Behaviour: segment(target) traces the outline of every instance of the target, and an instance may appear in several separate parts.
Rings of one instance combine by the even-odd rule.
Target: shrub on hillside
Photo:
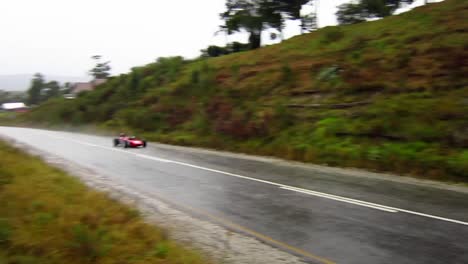
[[[321,42],[324,44],[329,44],[341,40],[345,35],[344,31],[343,31],[338,27],[327,27],[329,28],[324,29],[323,36]]]

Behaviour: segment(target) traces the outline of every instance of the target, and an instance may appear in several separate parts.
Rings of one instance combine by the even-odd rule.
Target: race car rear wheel
[[[142,144],[143,148],[146,148],[147,144],[147,142],[145,141],[143,141],[143,146]]]
[[[114,147],[118,146],[119,144],[119,140],[118,139],[114,139],[113,141],[114,145]]]

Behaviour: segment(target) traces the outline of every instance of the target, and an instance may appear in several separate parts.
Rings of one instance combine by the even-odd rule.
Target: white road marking
[[[280,187],[287,186],[282,184],[277,183],[250,177],[244,176],[237,174],[227,172],[214,169],[212,169],[191,164],[177,161],[171,161],[171,163],[194,168],[207,171],[213,172],[226,175],[235,177],[249,180],[263,183]]]
[[[169,163],[173,163],[169,160],[163,159],[147,155],[141,154],[136,154],[137,157],[139,157],[152,160],[160,162]]]
[[[45,134],[45,135],[59,139],[71,141],[80,144],[128,154],[138,157],[152,160],[165,163],[170,163],[217,173],[248,180],[276,186],[282,189],[297,192],[316,196],[357,205],[375,209],[393,213],[401,212],[425,217],[468,226],[468,222],[461,221],[422,213],[373,203],[325,193],[318,192],[314,191],[286,185],[264,180],[249,177],[241,175],[195,165],[177,161],[159,158],[152,156],[125,151],[120,149],[92,144],[84,141],[81,141],[55,135]]]
[[[345,198],[333,195],[312,191],[298,188],[282,187],[281,188],[281,189],[288,190],[305,194],[312,195],[325,198],[343,202],[358,205],[375,209],[393,213],[397,213],[398,211],[387,207],[372,203],[364,202],[358,200],[347,198]]]
[[[465,222],[448,218],[441,217],[427,214],[422,213],[408,210],[397,208],[393,208],[401,212],[421,216],[430,218],[444,221],[468,226],[468,222]]]

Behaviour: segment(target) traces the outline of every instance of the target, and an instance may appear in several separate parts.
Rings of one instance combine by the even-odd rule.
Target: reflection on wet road
[[[219,219],[225,219],[256,234],[270,238],[293,250],[320,257],[339,263],[468,263],[468,193],[450,191],[419,185],[408,184],[367,177],[345,176],[305,166],[298,166],[279,161],[157,145],[142,149],[131,149],[113,148],[111,138],[71,133],[29,129],[0,127],[0,133],[54,154],[106,175],[138,191],[155,194],[191,208],[195,208]]]

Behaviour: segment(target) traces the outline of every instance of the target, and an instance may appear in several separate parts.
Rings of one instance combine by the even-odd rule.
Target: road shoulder
[[[29,154],[40,157],[48,164],[61,169],[78,178],[88,186],[99,191],[107,193],[110,197],[140,210],[147,222],[155,224],[168,230],[171,239],[184,245],[201,251],[216,261],[223,263],[241,264],[245,263],[274,264],[332,263],[330,262],[304,258],[298,255],[285,252],[281,245],[276,245],[260,239],[234,227],[231,227],[205,219],[201,215],[195,216],[183,208],[162,199],[154,194],[149,194],[135,191],[121,183],[117,182],[106,175],[100,175],[91,170],[82,167],[70,161],[4,136],[0,136],[0,138],[6,140],[16,147],[21,149]]]

